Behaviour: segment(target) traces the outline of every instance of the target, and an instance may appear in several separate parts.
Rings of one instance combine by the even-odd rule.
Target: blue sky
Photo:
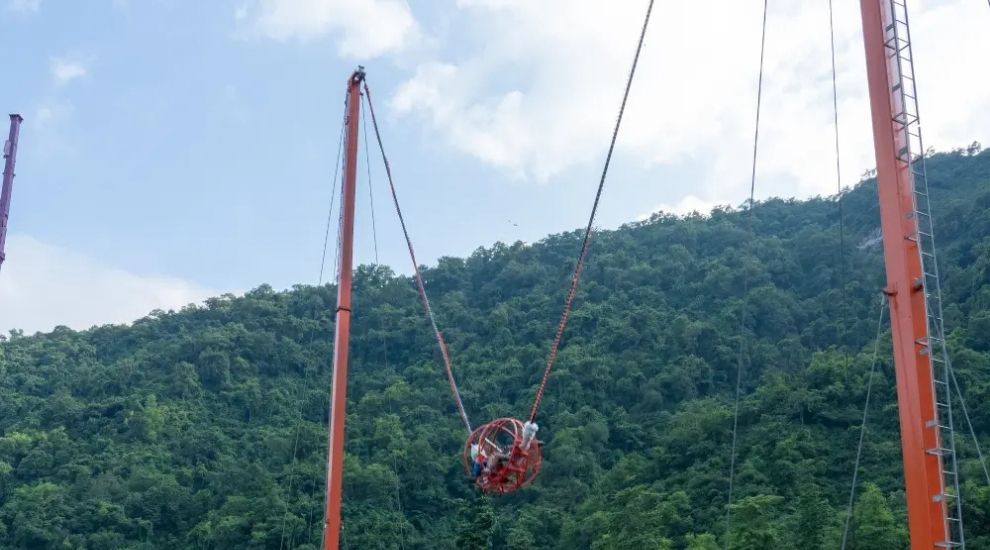
[[[444,255],[463,255],[495,241],[535,240],[585,223],[645,3],[631,0],[607,6],[593,1],[452,0],[409,4],[401,0],[90,0],[0,0],[0,47],[5,51],[0,108],[24,114],[6,265],[0,276],[0,329],[47,330],[59,323],[82,329],[93,324],[131,321],[154,307],[174,308],[222,291],[241,292],[267,282],[280,289],[317,280],[346,79],[358,62],[366,66],[406,215],[423,263]],[[680,212],[743,200],[748,184],[761,2],[658,2],[600,215],[600,226],[614,227],[658,209]],[[798,196],[832,193],[836,189],[826,3],[781,2],[771,11],[758,195]],[[979,32],[990,24],[990,9],[971,0],[929,1],[913,4],[922,101],[928,143],[946,149],[990,138],[990,83],[974,70],[990,52],[990,40]],[[843,183],[850,186],[872,163],[857,7],[836,6]],[[405,273],[408,262],[377,157],[371,159],[381,261]],[[373,260],[368,191],[361,159],[357,261]]]

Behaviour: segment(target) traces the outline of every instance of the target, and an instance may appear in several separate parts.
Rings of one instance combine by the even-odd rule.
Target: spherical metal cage
[[[525,441],[523,435],[523,422],[512,418],[499,418],[476,428],[467,439],[463,452],[463,460],[466,473],[473,478],[479,489],[486,493],[503,494],[515,491],[531,483],[537,476],[540,470],[542,458],[539,442],[533,436],[529,441]],[[478,444],[479,458],[473,460],[471,449],[474,444]]]

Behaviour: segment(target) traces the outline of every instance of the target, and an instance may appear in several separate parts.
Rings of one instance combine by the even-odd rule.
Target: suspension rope
[[[371,175],[370,158],[368,140],[367,116],[365,110],[365,105],[362,101],[361,108],[364,137],[368,187],[374,249],[375,265],[380,266],[376,224],[376,212],[374,200],[373,183]],[[383,366],[386,372],[389,372],[388,349],[388,342],[384,316],[381,316],[379,325],[381,332]],[[395,488],[396,510],[404,518],[401,501],[401,481],[398,470],[397,461],[393,453],[392,460],[393,471],[396,478]],[[398,521],[397,525],[399,533],[400,550],[405,550],[405,538],[403,521]],[[389,399],[390,410],[395,413],[393,405]]]
[[[316,495],[317,483],[313,482],[312,485],[309,504],[309,511],[307,515],[306,540],[308,541],[312,540],[312,533],[314,510],[314,505],[316,502]],[[325,459],[325,455],[320,454],[321,458]]]
[[[554,364],[573,303],[582,270],[587,257],[596,216],[614,149],[643,45],[653,7],[654,1],[650,0],[646,12],[631,68],[628,75],[622,100],[614,128],[588,223],[585,231],[581,250],[577,260],[564,306],[548,356],[544,371],[530,411],[529,422],[534,421],[547,384],[548,378]]]
[[[375,213],[373,187],[371,175],[370,158],[368,143],[367,118],[365,111],[365,105],[363,101],[361,104],[362,116],[362,122],[364,129],[365,155],[370,206],[370,210],[372,225],[375,265],[379,265],[379,259],[377,233]]]
[[[955,388],[968,428],[976,449],[978,457],[989,486],[990,486],[990,472],[980,446],[979,440],[977,436],[969,415],[961,389],[954,373],[951,363],[948,363],[948,370],[952,383]]]
[[[395,209],[397,213],[414,269],[414,275],[421,301],[430,321],[440,349],[451,391],[455,399],[459,413],[468,432],[472,431],[454,375],[446,343],[439,328],[428,297],[425,288],[412,242],[408,232],[398,200],[389,162],[385,152],[372,101],[370,90],[365,80],[364,87],[373,126],[382,157]]]
[[[831,74],[833,97],[833,117],[834,127],[837,188],[837,200],[839,220],[840,251],[840,265],[844,265],[845,261],[844,228],[844,220],[842,200],[842,192],[841,169],[839,139],[839,124],[837,100],[837,76],[835,56],[835,38],[833,18],[833,1],[829,0],[828,5],[831,60]]]
[[[874,343],[873,352],[868,380],[865,402],[863,412],[851,486],[849,496],[840,550],[845,550],[848,539],[848,534],[851,523],[856,490],[858,483],[858,477],[865,437],[869,410],[875,373],[878,363],[880,338],[882,330],[886,301],[886,296],[881,296],[876,335]]]
[[[730,453],[730,466],[725,525],[725,533],[723,545],[725,549],[729,549],[731,520],[732,516],[731,510],[734,494],[734,481],[736,466],[738,438],[738,425],[744,365],[744,358],[746,337],[745,330],[745,320],[747,313],[747,299],[750,281],[744,270],[744,288],[743,299],[740,312],[740,338],[737,362],[737,372],[733,410],[733,423]],[[747,223],[750,237],[754,239],[753,214],[755,202],[755,189],[757,164],[764,69],[765,48],[767,24],[768,0],[764,0],[762,21],[761,40],[753,146],[750,193],[748,202]]]
[[[295,425],[295,434],[293,448],[292,459],[290,465],[291,469],[288,486],[287,496],[291,496],[293,484],[295,476],[295,468],[297,461],[297,456],[300,428],[302,420]],[[289,514],[289,503],[286,499],[282,520],[279,550],[282,550],[286,540],[286,530],[287,518]],[[291,547],[291,539],[289,543]]]
[[[393,470],[396,478],[395,489],[395,496],[396,510],[400,517],[400,520],[396,522],[399,533],[399,542],[400,550],[405,550],[405,534],[404,525],[406,520],[401,498],[401,480],[398,467],[398,462],[396,458],[395,453],[391,453],[391,458]],[[385,399],[389,410],[396,415],[395,404],[385,391]],[[387,347],[385,350],[385,362],[386,372],[388,371],[387,354]]]
[[[337,194],[337,183],[341,161],[342,146],[345,126],[342,119],[339,138],[332,186],[331,187],[331,200],[328,212],[320,268],[318,285],[322,285],[323,280],[326,256],[328,245],[334,204]]]

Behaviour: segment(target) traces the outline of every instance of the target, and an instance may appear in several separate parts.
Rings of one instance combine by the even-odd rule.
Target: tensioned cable
[[[829,0],[828,5],[831,58],[831,71],[833,98],[833,115],[835,138],[836,173],[837,183],[837,200],[839,219],[840,247],[840,261],[844,265],[845,257],[844,234],[844,218],[842,204],[841,165],[840,159],[839,134],[839,125],[837,101],[837,85],[835,53],[835,38],[833,18],[833,1]]]
[[[308,541],[312,539],[312,533],[314,509],[313,505],[316,501],[316,495],[317,483],[313,483],[312,486],[309,505],[309,510],[307,517],[306,540]],[[325,459],[325,455],[323,455]]]
[[[370,149],[368,145],[368,136],[367,117],[363,101],[361,105],[362,115],[362,122],[364,134],[365,153],[370,210],[371,214],[375,264],[376,266],[380,265],[375,213],[375,206],[370,164]],[[383,361],[385,372],[389,371],[387,334],[385,328],[384,316],[380,320],[380,328],[382,332],[382,345]],[[392,459],[393,471],[396,477],[396,502],[397,510],[402,516],[401,489],[396,457],[393,454]],[[400,549],[404,550],[404,528],[402,522],[398,522]]]
[[[880,302],[880,310],[878,316],[877,330],[874,344],[873,355],[868,380],[866,396],[863,412],[851,486],[850,491],[840,550],[845,550],[851,521],[856,490],[858,483],[858,475],[864,443],[869,409],[875,373],[878,362],[879,345],[886,303],[886,297],[882,296]]]
[[[978,456],[988,484],[990,486],[990,473],[977,436],[969,415],[962,392],[955,375],[950,362],[948,366],[949,375],[954,386],[971,436],[973,440]]]
[[[295,428],[295,435],[293,447],[292,460],[290,466],[291,470],[288,485],[287,496],[291,496],[293,483],[295,476],[295,468],[297,461],[297,456],[301,418]],[[279,550],[282,550],[286,540],[286,529],[287,519],[289,512],[289,503],[286,499],[282,520]]]
[[[367,173],[367,182],[369,194],[369,201],[372,224],[372,229],[375,266],[380,265],[376,223],[376,213],[370,164],[370,149],[368,145],[367,117],[365,111],[364,103],[362,102],[361,106],[362,114],[362,122],[364,129],[365,154]],[[382,331],[382,341],[384,366],[388,369],[388,351],[387,340],[385,329],[384,316],[380,320],[380,328]]]
[[[342,120],[339,136],[338,147],[332,186],[331,187],[331,200],[328,212],[322,256],[321,257],[320,272],[318,284],[322,286],[327,248],[328,246],[333,209],[337,193],[337,183],[341,161],[342,145],[345,125]]]
[[[585,232],[581,250],[577,260],[556,332],[547,360],[543,375],[532,405],[529,417],[530,423],[534,420],[546,387],[547,382],[559,349],[565,327],[568,320],[584,263],[587,257],[597,211],[603,191],[610,163],[612,157],[629,95],[641,52],[653,7],[654,1],[650,0],[644,19],[635,54],[628,76],[622,100],[614,128],[588,223]]]
[[[395,209],[397,213],[414,269],[414,275],[421,300],[433,328],[441,353],[451,391],[454,397],[459,413],[468,432],[472,431],[471,425],[465,410],[461,396],[453,374],[453,370],[446,343],[436,321],[423,281],[411,239],[409,235],[399,203],[388,159],[385,152],[371,97],[370,89],[365,79],[364,87],[373,126],[382,157]]]
[[[731,509],[734,493],[734,482],[738,436],[738,428],[739,408],[741,393],[745,343],[746,338],[745,331],[746,302],[749,289],[749,277],[744,274],[744,287],[743,300],[740,313],[740,337],[735,394],[733,410],[733,424],[730,457],[730,465],[729,482],[723,547],[728,550],[730,541]],[[747,214],[749,229],[752,236],[753,226],[753,211],[755,203],[755,189],[763,83],[765,48],[767,24],[768,0],[764,0],[762,23],[760,57],[759,66],[752,162],[750,194]]]
[[[377,233],[375,213],[373,187],[372,183],[370,163],[370,157],[368,143],[367,120],[364,103],[361,103],[362,117],[362,122],[364,129],[365,155],[367,174],[367,179],[369,195],[374,250],[375,266],[379,265],[379,259]]]

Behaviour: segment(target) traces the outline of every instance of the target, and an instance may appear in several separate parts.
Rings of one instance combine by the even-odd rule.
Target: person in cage
[[[508,465],[510,455],[500,450],[496,450],[489,462],[486,472],[489,477],[494,477],[501,476]]]
[[[487,467],[487,458],[484,452],[480,448],[478,443],[472,444],[470,453],[472,462],[472,466],[471,473],[472,479],[477,479]]]

